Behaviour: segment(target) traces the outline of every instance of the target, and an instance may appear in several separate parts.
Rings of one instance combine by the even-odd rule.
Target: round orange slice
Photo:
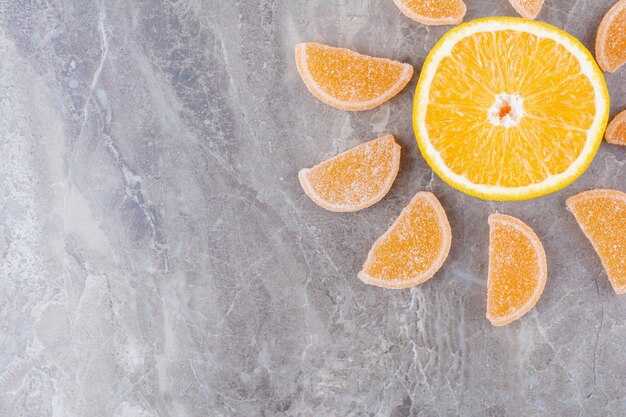
[[[517,218],[500,214],[493,214],[489,216],[490,234],[488,282],[487,317],[494,326],[502,326],[518,319],[533,308],[538,300],[545,286],[547,274],[547,265],[545,253],[541,242],[531,228]]]
[[[387,101],[399,93],[410,80],[414,71],[411,65],[387,59],[368,56],[343,48],[337,48],[317,43],[309,42],[297,44],[295,48],[296,62],[298,71],[309,91],[324,103],[343,110],[355,111],[371,109]]]
[[[544,2],[544,0],[508,0],[514,8],[522,17],[530,19],[535,19],[540,12]]]
[[[466,4],[461,0],[393,0],[400,11],[408,17],[420,23],[428,25],[451,25],[461,23],[466,13]]]
[[[608,143],[618,145],[626,145],[626,111],[622,111],[611,121],[606,130],[605,135],[605,139]]]
[[[607,189],[600,189],[583,192],[571,197],[566,202],[568,209],[572,212],[583,232],[590,241],[599,256],[614,290],[618,294],[626,294],[626,194],[619,191]]]
[[[432,193],[420,191],[404,209],[388,231],[381,236],[372,247],[358,277],[365,283],[385,288],[396,289],[406,288],[420,284],[432,277],[440,268],[448,255],[451,243],[451,232],[448,220],[444,210],[440,203]]]
[[[489,17],[462,24],[448,31],[431,50],[422,68],[414,100],[413,124],[420,151],[433,170],[452,187],[474,196],[490,200],[521,200],[534,198],[562,189],[581,175],[590,164],[602,140],[609,114],[609,96],[602,72],[587,49],[576,39],[556,27],[533,20],[509,17]]]
[[[370,206],[381,200],[387,194],[395,179],[399,168],[401,148],[394,140],[393,135],[387,135],[362,144],[310,168],[302,169],[298,175],[301,186],[314,203],[328,210],[338,212],[351,212],[360,210]]]
[[[597,33],[596,42],[596,58],[599,65],[604,71],[610,72],[614,72],[626,62],[626,0],[620,0],[610,9],[601,22]]]

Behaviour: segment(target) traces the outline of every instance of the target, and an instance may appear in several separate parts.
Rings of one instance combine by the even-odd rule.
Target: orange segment
[[[599,256],[605,270],[614,289],[617,294],[626,294],[626,194],[619,191],[606,189],[585,191],[569,198],[566,203],[584,233],[591,242]]]
[[[544,2],[544,0],[508,0],[514,8],[522,17],[530,19],[535,19],[540,12]]]
[[[529,311],[537,302],[544,288],[547,275],[547,265],[544,249],[539,239],[530,227],[518,219],[510,216],[499,214],[489,215],[490,235],[488,285],[487,310],[487,317],[494,326],[503,326],[519,318]]]
[[[626,145],[626,111],[623,111],[614,118],[608,126],[605,135],[605,140],[609,143],[617,145]]]
[[[613,6],[604,17],[600,24],[596,39],[596,58],[598,63],[603,70],[609,72],[614,72],[626,62],[626,0],[621,0]]]
[[[399,167],[401,147],[396,144],[392,135],[387,135],[362,144],[310,168],[301,170],[298,175],[301,186],[314,203],[330,211],[343,212],[350,212],[357,211],[370,206],[381,200],[388,192],[396,177]]]
[[[420,23],[428,25],[449,25],[461,23],[466,13],[466,4],[461,0],[393,0],[397,7],[408,17]]]
[[[414,70],[411,65],[387,59],[366,56],[344,48],[337,48],[317,43],[299,43],[295,48],[297,69],[310,92],[323,102],[339,109],[354,111],[371,109],[394,97],[410,80]]]
[[[435,196],[428,192],[419,192],[403,210],[400,215],[388,231],[379,238],[372,247],[358,277],[365,283],[385,288],[399,289],[417,285],[429,279],[439,270],[449,253],[451,242],[451,232],[447,217],[443,208]]]

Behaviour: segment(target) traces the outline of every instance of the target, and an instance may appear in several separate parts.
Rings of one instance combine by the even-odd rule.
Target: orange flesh
[[[370,205],[379,200],[389,189],[398,171],[400,147],[396,144],[392,135],[387,135],[360,145],[321,163],[307,170],[302,171],[314,193],[313,200],[319,204],[318,200],[324,202],[322,206],[329,209],[343,207],[347,209],[342,211],[353,211]],[[305,191],[309,193],[305,186]]]
[[[336,99],[347,102],[362,102],[375,99],[391,89],[398,81],[401,76],[404,67],[401,63],[381,58],[365,56],[343,48],[335,48],[320,44],[308,43],[306,47],[307,63],[308,69],[314,82],[324,91]]]
[[[494,32],[482,32],[461,40],[454,47],[451,55],[442,60],[432,83],[426,117],[426,124],[430,140],[450,169],[457,174],[466,176],[472,183],[510,187],[519,187],[541,182],[550,176],[564,172],[580,154],[587,140],[586,130],[591,127],[595,114],[595,93],[589,79],[580,72],[581,68],[575,57],[557,42],[525,32],[505,30]],[[488,111],[494,104],[495,95],[502,93],[517,94],[523,99],[523,114],[515,127],[494,126],[488,119]],[[467,167],[467,155],[472,155],[475,162]],[[501,109],[500,118],[510,109]]]
[[[614,72],[626,62],[626,0],[621,0],[611,8],[600,24],[596,41],[596,52],[598,63],[603,70],[610,72]]]
[[[465,13],[466,7],[462,0],[400,0],[395,3],[400,3],[414,14],[420,16],[433,20],[444,19],[450,17],[460,17],[459,22]]]
[[[402,288],[421,283],[431,277],[441,265],[449,249],[450,241],[450,229],[442,207],[433,195],[429,193],[419,193],[404,210],[389,231],[378,240],[371,250],[362,272],[372,277],[389,282],[385,285],[389,288]]]
[[[626,194],[613,190],[591,190],[574,196],[567,200],[567,204],[585,234],[593,245],[600,258],[615,291],[620,294],[626,292]]]
[[[538,288],[542,289],[545,281],[545,259],[541,245],[534,233],[528,227],[518,220],[508,216],[498,215],[491,215],[489,220],[490,226],[489,272],[488,285],[487,316],[495,325],[502,325],[514,320],[530,310],[539,297],[537,293]],[[529,233],[520,232],[520,227],[528,229]],[[521,225],[516,227],[510,224],[510,220]],[[500,218],[510,219],[504,222],[497,220]]]

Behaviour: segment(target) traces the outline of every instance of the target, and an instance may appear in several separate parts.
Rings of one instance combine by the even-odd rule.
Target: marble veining
[[[515,203],[484,202],[454,191],[433,174],[417,150],[409,118],[417,75],[398,97],[372,111],[348,113],[324,105],[309,94],[296,72],[292,48],[299,41],[318,41],[411,63],[418,73],[428,51],[448,28],[423,26],[401,15],[391,0],[104,0],[0,1],[0,415],[37,417],[294,416],[626,416],[626,298],[614,294],[597,258],[564,205],[566,197],[592,187],[626,188],[626,149],[603,144],[589,170],[569,188],[541,199]],[[419,189],[434,191],[449,214],[454,237],[450,255],[437,277],[411,290],[387,291],[365,285],[355,277],[372,244]],[[487,216],[496,211],[518,216],[534,228],[546,247],[550,275],[543,295],[533,311],[508,327],[494,329],[484,317],[488,235]],[[299,188],[297,171],[382,133],[393,133],[403,148],[400,173],[388,196],[373,207],[354,214],[329,213],[314,205]],[[539,19],[567,30],[592,49],[597,25],[614,0],[547,0]],[[467,0],[467,20],[488,15],[515,15],[506,0]],[[612,99],[612,115],[626,107],[626,68],[606,76]]]

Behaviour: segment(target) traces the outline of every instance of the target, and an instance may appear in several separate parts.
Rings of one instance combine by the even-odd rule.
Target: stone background
[[[537,200],[514,203],[483,202],[453,190],[435,176],[418,153],[409,116],[417,75],[398,97],[376,109],[352,114],[326,106],[309,94],[296,72],[292,48],[299,41],[318,41],[412,63],[418,74],[427,52],[448,28],[423,26],[403,16],[390,0],[287,0],[277,1],[169,0],[0,0],[0,415],[37,417],[292,416],[626,416],[626,298],[614,295],[601,264],[563,203],[567,197],[594,186],[624,189],[626,150],[605,144],[584,176],[565,190]],[[433,190],[447,210],[453,230],[453,248],[442,270],[431,281],[410,290],[390,291],[364,285],[355,277],[370,247],[418,190]],[[520,217],[536,230],[546,247],[550,275],[542,297],[532,312],[505,328],[493,328],[485,318],[488,229],[486,218],[494,210]],[[299,188],[297,171],[382,133],[393,133],[404,148],[400,173],[388,196],[373,207],[354,214],[329,213],[314,205]],[[539,19],[567,30],[592,49],[597,25],[614,0],[547,0]],[[491,15],[515,15],[506,0],[469,0],[466,20]],[[626,106],[626,70],[606,76],[612,97],[612,115]]]

